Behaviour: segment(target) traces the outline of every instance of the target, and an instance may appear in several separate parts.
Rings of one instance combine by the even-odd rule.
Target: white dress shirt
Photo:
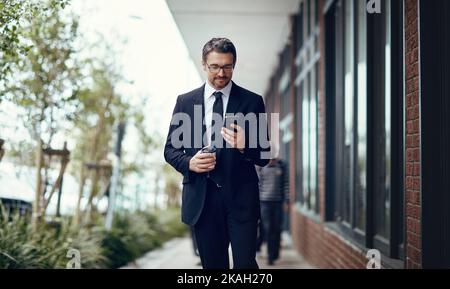
[[[231,91],[232,85],[232,81],[230,81],[223,89],[217,90],[210,85],[207,81],[205,85],[204,95],[205,115],[205,119],[207,139],[207,145],[210,145],[211,137],[211,126],[213,110],[213,106],[215,101],[215,96],[212,94],[217,91],[222,92],[223,108],[223,118],[226,112],[227,106]]]

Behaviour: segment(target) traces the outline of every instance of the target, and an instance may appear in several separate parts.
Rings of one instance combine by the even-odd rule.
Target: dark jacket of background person
[[[289,201],[289,177],[287,164],[285,161],[278,159],[274,163],[262,168],[258,168],[260,195],[260,201]]]
[[[274,159],[270,161],[268,166],[258,169],[261,205],[261,218],[259,226],[259,235],[257,241],[257,251],[260,251],[263,242],[267,242],[267,256],[269,265],[273,265],[274,261],[279,258],[280,245],[283,219],[283,203],[287,203],[289,200],[289,184],[288,167],[287,163],[279,159]]]

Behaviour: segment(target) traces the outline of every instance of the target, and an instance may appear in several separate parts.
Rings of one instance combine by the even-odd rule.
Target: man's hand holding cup
[[[213,170],[214,170],[216,163],[216,150],[213,146],[212,148],[208,146],[202,149],[195,154],[191,159],[189,163],[189,169],[194,172],[198,173],[202,173],[209,172]]]

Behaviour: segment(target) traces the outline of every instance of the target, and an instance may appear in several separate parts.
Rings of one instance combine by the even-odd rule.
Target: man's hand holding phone
[[[245,147],[245,136],[243,128],[234,123],[233,123],[227,128],[223,127],[221,131],[221,133],[225,141],[232,147],[237,149],[242,153]]]
[[[212,149],[208,147],[207,147],[197,152],[197,154],[192,157],[189,163],[189,169],[194,172],[199,173],[209,172],[213,170],[215,168],[216,162],[215,150]]]

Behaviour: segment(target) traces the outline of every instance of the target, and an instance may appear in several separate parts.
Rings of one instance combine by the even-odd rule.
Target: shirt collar
[[[212,96],[213,93],[217,91],[217,90],[208,83],[210,82],[206,82],[205,87],[205,100]],[[232,82],[230,79],[230,81],[223,89],[219,90],[218,91],[222,92],[224,97],[228,98],[230,95],[232,86]]]

